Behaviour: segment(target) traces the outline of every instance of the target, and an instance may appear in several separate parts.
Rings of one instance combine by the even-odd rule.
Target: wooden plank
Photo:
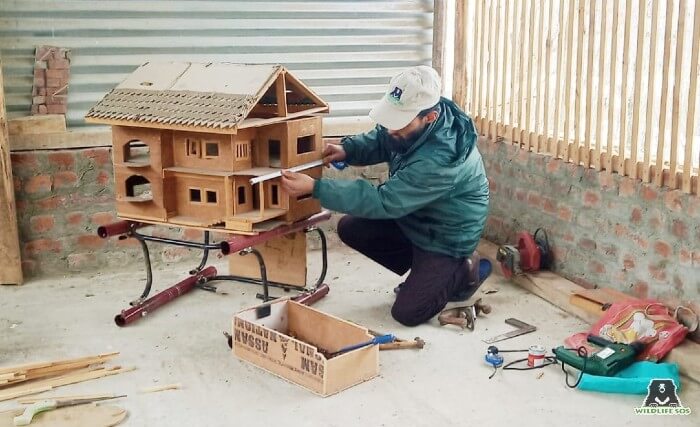
[[[488,35],[488,40],[487,47],[488,51],[487,56],[486,73],[485,104],[485,111],[483,116],[486,120],[487,127],[486,125],[482,132],[489,138],[491,137],[488,122],[491,118],[491,104],[497,102],[491,94],[491,87],[492,77],[494,76],[493,69],[493,57],[494,53],[493,40],[493,36],[497,31],[495,27],[495,8],[493,2],[488,2],[488,11],[489,9],[488,19],[486,27],[486,31]]]
[[[598,62],[599,70],[598,99],[596,117],[595,153],[593,157],[593,165],[599,172],[601,169],[601,157],[602,139],[603,117],[603,112],[605,105],[605,93],[604,89],[605,75],[605,62],[607,50],[606,44],[607,38],[607,9],[608,1],[601,1],[601,10],[600,45]]]
[[[595,42],[596,0],[589,0],[589,22],[587,34],[587,47],[588,53],[586,71],[586,109],[585,130],[583,142],[584,144],[584,154],[581,159],[585,168],[591,167],[590,149],[592,145],[592,120],[593,94],[594,58],[593,58]]]
[[[16,403],[23,405],[27,405],[46,400],[50,400],[65,401],[77,399],[90,399],[109,398],[113,398],[117,396],[116,394],[112,393],[97,393],[93,394],[71,395],[50,396],[32,397],[17,399]]]
[[[275,89],[277,104],[277,117],[285,117],[288,115],[287,106],[286,88],[285,77],[286,72],[282,71],[277,77],[275,85]]]
[[[611,45],[610,68],[610,82],[608,102],[608,128],[606,158],[606,169],[608,173],[613,173],[613,136],[614,124],[613,119],[614,115],[616,74],[617,54],[617,41],[619,14],[619,0],[613,0],[613,11],[612,32]]]
[[[481,31],[484,35],[480,35],[481,43],[480,56],[478,59],[480,70],[480,77],[478,82],[479,100],[478,109],[479,113],[476,115],[480,118],[486,117],[486,113],[484,110],[484,106],[488,97],[487,93],[484,89],[484,85],[486,81],[485,75],[487,74],[488,56],[487,52],[488,46],[489,26],[487,2],[482,2],[481,15]],[[479,129],[482,135],[485,135],[485,128],[481,125]]]
[[[535,43],[535,34],[540,32],[535,30],[534,22],[535,20],[535,4],[534,0],[528,2],[529,6],[529,40],[527,50],[528,67],[526,76],[527,80],[526,87],[525,110],[525,122],[520,126],[525,132],[523,136],[524,140],[524,148],[526,151],[530,151],[531,142],[528,134],[534,129],[531,125],[531,108],[533,94],[532,93],[533,65],[535,52],[536,52]]]
[[[62,132],[38,134],[29,134],[15,135],[10,138],[11,151],[36,150],[46,150],[97,147],[112,147],[112,134],[110,128],[86,128],[88,129],[73,130]]]
[[[10,154],[10,142],[7,128],[2,67],[2,61],[0,58],[0,266],[0,284],[22,285],[23,279],[21,262],[16,208],[14,190],[14,184]]]
[[[509,34],[510,10],[510,1],[506,0],[505,2],[504,21],[504,25],[500,28],[504,28],[503,43],[503,52],[502,75],[501,109],[500,123],[503,124],[505,132],[505,126],[507,126],[506,115],[508,108],[506,107],[508,99],[506,95],[507,91],[507,84],[508,80],[507,76],[509,60],[511,60],[509,53],[509,47],[510,43],[508,38]],[[500,133],[496,133],[498,137],[505,136],[505,133]]]
[[[120,354],[119,352],[110,352],[112,353],[107,353],[76,358],[27,363],[19,365],[0,367],[0,374],[11,373],[30,370],[75,363],[78,362],[106,360],[110,360]]]
[[[657,40],[658,27],[659,7],[661,0],[652,0],[653,5],[652,9],[650,35],[650,52],[649,73],[647,87],[648,100],[655,98],[655,82],[656,62]],[[650,168],[652,147],[651,146],[653,134],[652,116],[654,108],[653,103],[647,101],[644,140],[644,157],[641,176],[642,180],[646,183],[650,182],[652,177]]]
[[[510,125],[508,137],[512,142],[514,139],[514,130],[518,122],[517,111],[517,105],[519,104],[518,93],[515,91],[519,83],[517,76],[518,52],[520,40],[517,33],[519,11],[523,2],[519,1],[514,2],[512,25],[511,31],[512,35],[511,81],[510,106],[510,117],[509,115]]]
[[[580,151],[579,149],[581,142],[581,105],[583,98],[582,94],[583,70],[584,42],[586,33],[590,33],[590,29],[586,32],[585,23],[585,0],[579,0],[578,9],[577,54],[575,77],[576,85],[575,85],[574,108],[573,133],[573,152],[570,151],[572,164],[580,165]]]
[[[538,153],[544,148],[545,132],[542,128],[543,121],[542,116],[543,107],[546,101],[542,99],[543,95],[543,80],[545,80],[543,73],[544,59],[546,47],[545,18],[545,9],[540,7],[537,14],[538,20],[535,25],[537,36],[536,44],[537,48],[537,65],[535,90],[536,94],[535,107],[535,122],[533,128],[534,135],[532,143],[534,152]],[[545,6],[544,1],[541,6]]]
[[[561,142],[563,145],[562,155],[564,160],[568,162],[570,161],[570,149],[569,151],[570,142],[569,138],[570,134],[570,124],[571,112],[570,114],[571,101],[572,65],[573,45],[574,33],[573,35],[575,14],[576,8],[576,3],[572,0],[569,4],[569,11],[567,27],[567,47],[566,70],[565,84],[564,103],[565,116],[564,117],[564,136]]]
[[[66,132],[66,127],[65,116],[61,114],[48,114],[44,115],[39,115],[20,117],[9,120],[8,123],[9,134],[13,136],[23,134],[34,134],[49,133]]]
[[[625,165],[627,141],[628,105],[627,93],[629,76],[629,43],[630,39],[632,14],[631,13],[631,0],[625,0],[624,36],[623,38],[622,61],[623,65],[621,83],[621,111],[619,120],[620,132],[618,161],[617,168],[620,174],[626,175]]]
[[[456,2],[455,7],[455,31],[454,54],[453,87],[453,99],[463,110],[466,106],[467,75],[466,68],[466,42],[467,38],[466,27],[466,2]],[[473,93],[475,90],[474,85],[478,82],[476,72],[472,76],[470,89]],[[472,104],[472,115],[474,116],[476,113]],[[475,63],[474,67],[476,71],[477,58],[474,58]]]
[[[691,182],[693,146],[695,142],[694,133],[697,121],[696,114],[696,109],[698,89],[698,74],[700,51],[700,5],[695,1],[694,10],[693,40],[690,64],[690,71],[689,90],[687,114],[686,131],[686,144],[683,165],[682,192],[691,193]]]
[[[469,86],[472,97],[470,111],[473,117],[478,115],[479,95],[480,67],[481,62],[478,49],[483,35],[481,29],[481,17],[480,12],[482,5],[482,1],[478,0],[474,2],[475,6],[474,16],[475,30],[472,34],[473,42],[473,58],[472,56],[473,67],[472,78]],[[466,26],[464,17],[461,21],[458,21],[462,26],[458,37],[463,37],[463,43],[466,43]],[[460,12],[460,8],[462,9],[466,8],[466,2],[456,2],[456,7],[457,13],[467,14],[464,12]],[[463,67],[466,67],[466,55],[461,59]],[[457,38],[455,44],[455,59],[457,56]],[[457,66],[455,66],[455,74],[457,71]]]
[[[492,53],[490,53],[490,59],[493,64],[492,72],[493,76],[493,87],[492,91],[493,107],[489,116],[490,120],[489,133],[490,137],[495,140],[498,137],[496,125],[499,120],[498,116],[499,104],[498,90],[501,76],[499,75],[500,69],[499,64],[501,48],[500,47],[501,19],[501,1],[496,0],[496,6],[494,20],[492,23],[493,32],[495,33],[494,42],[494,49]]]
[[[644,63],[644,47],[645,33],[646,11],[646,1],[639,1],[639,6],[637,20],[638,27],[634,86],[633,91],[634,95],[633,106],[631,152],[630,160],[632,165],[631,169],[626,172],[633,179],[637,179],[638,175],[638,170],[637,166],[638,158],[638,147],[640,118],[641,108],[642,71]],[[651,105],[646,105],[649,110]],[[650,95],[647,99],[653,99]],[[650,122],[646,125],[651,127]]]
[[[678,146],[680,142],[679,133],[679,124],[681,116],[680,105],[680,93],[682,81],[683,63],[683,59],[685,55],[684,49],[686,10],[686,0],[679,0],[679,15],[677,29],[674,81],[672,105],[672,119],[671,140],[670,163],[670,180],[666,185],[672,189],[677,189],[678,153]]]
[[[655,184],[660,187],[663,183],[664,157],[664,150],[666,138],[666,130],[667,113],[669,74],[671,49],[672,33],[673,2],[666,2],[665,36],[662,75],[661,100],[660,108],[659,133],[657,140],[657,155],[655,163],[657,167],[654,179]]]
[[[553,4],[554,0],[551,0],[547,8],[548,9],[547,28],[545,60],[544,85],[544,106],[543,129],[543,135],[544,139],[541,144],[545,144],[545,149],[547,153],[552,154],[552,147],[549,129],[550,117],[550,100],[551,70],[552,40],[553,12],[554,6]]]
[[[560,129],[561,117],[560,117],[562,93],[562,87],[564,83],[564,79],[562,78],[563,68],[565,28],[565,13],[564,6],[570,2],[559,2],[559,32],[557,50],[557,63],[556,82],[555,105],[554,117],[553,134],[554,147],[553,151],[556,159],[561,157],[560,142]]]
[[[438,73],[441,78],[441,92],[444,92],[445,86],[444,66],[445,64],[444,54],[446,29],[447,5],[447,0],[434,0],[433,5],[433,31],[432,54],[432,66]],[[463,40],[461,53],[466,57],[466,39]],[[466,103],[465,97],[466,93],[463,93],[459,101]],[[466,13],[461,17],[466,19]],[[458,104],[464,109],[465,105]],[[458,48],[455,44],[455,50]],[[465,79],[466,82],[466,74]]]

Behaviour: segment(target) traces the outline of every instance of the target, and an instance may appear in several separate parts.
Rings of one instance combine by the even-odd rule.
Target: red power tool
[[[526,272],[532,272],[544,269],[548,269],[552,261],[552,256],[546,232],[542,229],[537,229],[534,234],[525,231],[517,233],[517,238],[518,242],[517,246],[509,245],[500,246],[497,253],[497,260],[500,262],[503,273],[506,278]]]

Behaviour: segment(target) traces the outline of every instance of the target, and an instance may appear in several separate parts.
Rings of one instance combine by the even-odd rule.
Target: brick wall
[[[480,146],[491,185],[491,211],[484,237],[499,243],[513,242],[516,231],[527,230],[534,232],[537,227],[545,227],[555,250],[556,261],[554,269],[560,274],[586,287],[611,287],[642,297],[657,297],[671,303],[694,302],[697,308],[700,301],[700,197],[659,188],[623,177],[580,167],[544,155],[529,153],[507,143],[494,143],[482,138]]]

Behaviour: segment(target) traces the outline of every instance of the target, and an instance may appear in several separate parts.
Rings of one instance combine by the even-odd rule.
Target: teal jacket
[[[363,218],[374,219],[395,219],[404,234],[419,248],[456,257],[470,256],[476,248],[485,225],[489,201],[489,189],[482,159],[476,144],[477,137],[472,120],[450,100],[440,98],[441,114],[405,153],[401,154],[390,150],[382,137],[382,131],[377,128],[365,134],[343,138],[342,143],[347,155],[345,162],[356,167],[389,162],[389,179],[377,187],[364,180],[340,180],[321,178],[315,182],[313,194],[325,208]]]

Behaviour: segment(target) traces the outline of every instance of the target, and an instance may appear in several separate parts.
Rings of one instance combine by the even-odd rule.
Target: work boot
[[[489,260],[480,258],[479,254],[475,252],[465,262],[465,266],[468,270],[467,277],[464,283],[450,296],[449,301],[454,302],[466,301],[476,292],[481,285],[490,275],[492,271],[492,266]]]

